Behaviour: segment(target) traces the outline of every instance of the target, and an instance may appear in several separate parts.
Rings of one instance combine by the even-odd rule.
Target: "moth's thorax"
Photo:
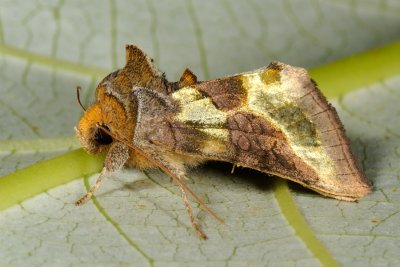
[[[97,99],[96,103],[89,107],[85,112],[79,122],[77,133],[78,138],[82,146],[90,153],[97,154],[108,150],[111,144],[107,142],[99,142],[99,135],[107,135],[103,132],[100,132],[99,125],[108,128],[110,132],[125,140],[132,140],[135,124],[135,114],[132,114],[132,110],[125,106],[123,100],[107,93],[104,86],[98,86],[96,93]]]

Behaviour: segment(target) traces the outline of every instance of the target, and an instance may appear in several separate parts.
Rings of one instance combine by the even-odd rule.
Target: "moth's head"
[[[104,129],[112,133],[114,136],[125,137],[127,131],[131,131],[128,126],[126,112],[123,106],[117,99],[117,98],[104,92],[104,90],[99,90],[103,92],[98,95],[97,102],[95,103],[87,109],[85,111],[79,122],[77,127],[75,127],[76,134],[79,141],[83,148],[92,154],[98,154],[108,150],[113,142],[115,141]]]
[[[86,110],[81,106],[85,111],[78,125],[75,129],[78,139],[83,147],[90,153],[95,154],[107,151],[114,140],[111,136],[104,131],[103,127],[112,133],[113,135],[129,142],[133,136],[135,125],[135,104],[134,100],[129,98],[132,92],[133,88],[139,86],[143,87],[155,80],[160,81],[159,84],[164,84],[164,79],[163,74],[156,69],[151,60],[144,52],[137,47],[132,45],[126,45],[126,64],[124,68],[113,72],[103,79],[98,86],[96,90],[96,103]],[[79,99],[79,89],[78,91],[78,101]]]

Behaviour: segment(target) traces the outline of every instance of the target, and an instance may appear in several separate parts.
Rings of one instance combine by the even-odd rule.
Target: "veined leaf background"
[[[384,50],[386,61],[375,64],[374,52],[361,63],[348,60],[332,67],[318,67],[400,39],[400,1],[389,0],[231,1],[121,1],[113,0],[63,1],[22,1],[0,0],[0,175],[8,175],[0,179],[2,203],[22,192],[57,184],[62,175],[73,181],[41,192],[0,212],[0,266],[336,266],[400,266],[400,149],[399,132],[400,68],[393,68],[391,64],[398,58],[399,50]],[[127,42],[139,45],[151,56],[171,81],[178,80],[183,70],[188,66],[201,81],[261,67],[273,60],[315,69],[314,74],[323,91],[331,96],[350,137],[352,146],[375,190],[358,203],[349,203],[323,197],[277,178],[241,169],[230,175],[230,165],[214,163],[194,170],[188,175],[193,179],[189,185],[227,224],[221,225],[193,203],[195,213],[209,239],[205,242],[199,240],[191,227],[177,187],[160,171],[142,172],[131,169],[112,175],[104,183],[94,199],[80,208],[72,203],[85,192],[89,181],[93,182],[97,175],[84,175],[99,169],[102,159],[87,158],[81,151],[69,152],[79,147],[74,138],[73,128],[82,114],[76,102],[75,86],[82,85],[84,104],[91,104],[96,85],[107,73],[124,65],[124,46]],[[30,183],[13,187],[12,175],[31,177]],[[39,162],[66,153],[58,162],[50,161],[41,166]],[[32,164],[37,164],[25,171],[17,171]],[[352,82],[343,84],[346,74]],[[385,75],[377,75],[383,68]]]

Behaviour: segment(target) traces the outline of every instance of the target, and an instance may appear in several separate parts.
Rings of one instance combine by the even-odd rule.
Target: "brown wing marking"
[[[211,98],[212,101],[216,108],[223,111],[228,111],[236,109],[241,107],[242,102],[246,99],[246,90],[243,88],[241,80],[238,76],[234,76],[227,78],[219,79],[203,82],[197,85],[196,84],[196,89],[206,96]]]
[[[227,125],[231,133],[230,138],[235,151],[235,162],[239,165],[241,165],[294,180],[304,184],[316,183],[319,178],[315,171],[311,168],[300,158],[293,152],[287,142],[286,138],[280,130],[273,127],[267,120],[255,115],[251,113],[238,112],[229,116]]]
[[[165,148],[171,151],[183,152],[184,153],[197,154],[201,152],[200,148],[203,140],[207,138],[204,133],[195,128],[191,126],[176,122],[171,121],[165,118],[156,118],[150,123],[153,125],[157,125],[156,127],[152,127],[152,130],[148,130],[147,139],[151,141],[152,143],[160,145]]]

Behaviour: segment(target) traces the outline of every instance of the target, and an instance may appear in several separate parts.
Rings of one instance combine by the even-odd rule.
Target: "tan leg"
[[[235,170],[236,166],[234,163],[231,170],[231,174],[233,174]]]
[[[205,234],[200,228],[200,227],[195,220],[192,209],[187,198],[187,196],[185,190],[181,187],[180,187],[182,194],[182,198],[189,216],[191,223],[193,227],[201,239],[205,240],[209,239],[208,238]]]
[[[83,204],[92,197],[93,193],[98,189],[105,177],[108,173],[107,169],[104,167],[101,172],[98,178],[95,183],[87,193],[74,203],[78,206]]]
[[[78,206],[83,204],[92,197],[93,193],[97,190],[106,176],[110,173],[121,169],[129,157],[129,148],[123,143],[115,142],[111,147],[106,157],[104,166],[96,182],[92,187],[89,192],[88,192],[82,197],[74,203]]]

